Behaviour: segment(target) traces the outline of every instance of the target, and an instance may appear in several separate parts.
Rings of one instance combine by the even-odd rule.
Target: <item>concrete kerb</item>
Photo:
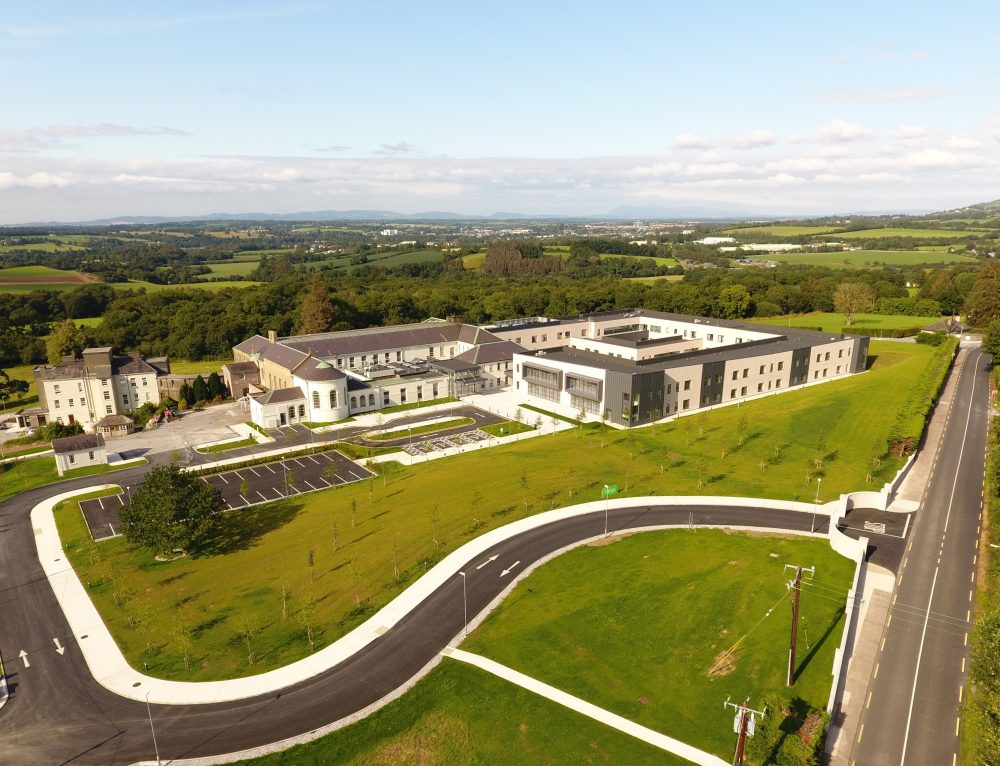
[[[104,484],[57,495],[35,505],[31,514],[39,560],[96,680],[112,692],[137,701],[148,701],[158,704],[203,704],[244,699],[275,691],[306,680],[335,666],[358,652],[396,624],[458,572],[467,561],[509,538],[553,522],[614,508],[626,508],[639,504],[651,506],[673,505],[692,506],[772,507],[812,514],[827,512],[807,503],[740,498],[668,496],[599,500],[541,513],[487,532],[455,550],[363,624],[315,654],[284,667],[246,678],[207,682],[178,682],[152,678],[136,671],[129,666],[62,550],[53,513],[56,504],[70,497],[116,486]]]

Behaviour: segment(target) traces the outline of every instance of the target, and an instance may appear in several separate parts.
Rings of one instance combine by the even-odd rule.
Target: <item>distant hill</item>
[[[1000,216],[1000,199],[988,202],[984,202],[933,214],[928,217],[939,218],[994,218]]]

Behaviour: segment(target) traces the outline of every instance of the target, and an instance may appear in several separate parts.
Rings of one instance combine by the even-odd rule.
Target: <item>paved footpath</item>
[[[448,648],[443,651],[443,655],[472,665],[599,722],[701,766],[727,766],[727,762],[718,757],[629,720],[487,658],[455,648]]]

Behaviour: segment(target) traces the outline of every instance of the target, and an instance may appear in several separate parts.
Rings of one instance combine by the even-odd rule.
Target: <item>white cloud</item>
[[[980,149],[985,146],[984,142],[977,138],[969,136],[955,135],[950,135],[941,143],[945,147],[951,149],[965,150]]]
[[[916,140],[924,138],[927,134],[927,130],[919,126],[899,126],[891,131],[892,135],[903,140]]]
[[[715,144],[709,140],[691,133],[682,133],[675,136],[674,144],[676,148],[684,150],[693,149],[711,149]]]
[[[924,100],[938,98],[948,95],[947,91],[937,86],[931,85],[922,85],[891,89],[856,89],[832,92],[820,96],[821,100],[839,102],[855,102],[870,103],[893,102],[912,100]]]
[[[388,155],[400,155],[421,153],[421,151],[417,146],[405,141],[400,141],[392,144],[382,143],[379,149],[375,150],[375,154]]]
[[[918,50],[911,53],[911,58],[914,60],[926,60],[930,57],[926,50]]]
[[[836,143],[850,142],[864,140],[872,137],[872,131],[862,125],[849,123],[837,120],[826,124],[819,128],[817,132],[821,141]]]
[[[58,124],[0,131],[0,152],[36,152],[48,149],[65,148],[71,145],[65,139],[79,139],[93,137],[164,136],[186,136],[190,134],[178,129],[164,126],[144,127],[129,126],[113,123],[101,123],[99,124]]]
[[[70,181],[66,178],[45,172],[36,172],[21,177],[9,172],[0,172],[0,189],[21,188],[41,189],[62,188],[70,185]]]
[[[776,140],[774,134],[768,131],[760,130],[754,130],[741,135],[734,139],[733,144],[736,148],[745,149],[756,148],[773,145]]]

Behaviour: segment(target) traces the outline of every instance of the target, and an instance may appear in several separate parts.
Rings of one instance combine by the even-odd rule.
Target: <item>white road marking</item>
[[[244,502],[246,506],[250,506],[250,501],[245,497],[242,494],[238,496],[244,501]]]
[[[61,645],[58,638],[53,638],[53,642],[55,643],[57,654],[63,655],[65,651],[65,647]]]
[[[218,478],[222,480],[225,484],[226,484],[230,483],[228,481],[223,474],[218,474]]]
[[[279,498],[284,497],[285,497],[277,488],[273,488],[272,487],[273,491],[275,491]]]
[[[257,472],[251,467],[247,469],[247,470],[251,471],[255,476],[260,477],[260,474]]]
[[[477,570],[481,569],[490,563],[498,558],[498,554],[495,554],[486,560],[476,567]]]
[[[316,490],[318,488],[313,485],[307,480],[303,479],[303,482],[309,486],[312,490]]]
[[[28,656],[26,651],[22,649],[18,656],[22,661],[25,668],[30,668],[30,663],[28,659]]]
[[[262,500],[266,502],[266,497],[259,491],[257,491],[258,496],[260,496]]]
[[[505,576],[520,564],[519,560],[513,563],[510,567],[503,570],[500,576],[503,577]]]
[[[937,579],[940,568],[937,564],[935,571],[927,604],[925,617],[915,669],[910,701],[901,755],[900,766],[905,765],[908,740],[920,671],[920,667]],[[956,465],[961,466],[973,409],[974,396],[978,380],[974,375],[969,405],[961,446]],[[953,506],[954,497],[960,472],[956,468],[943,530],[943,534],[947,533]]]

